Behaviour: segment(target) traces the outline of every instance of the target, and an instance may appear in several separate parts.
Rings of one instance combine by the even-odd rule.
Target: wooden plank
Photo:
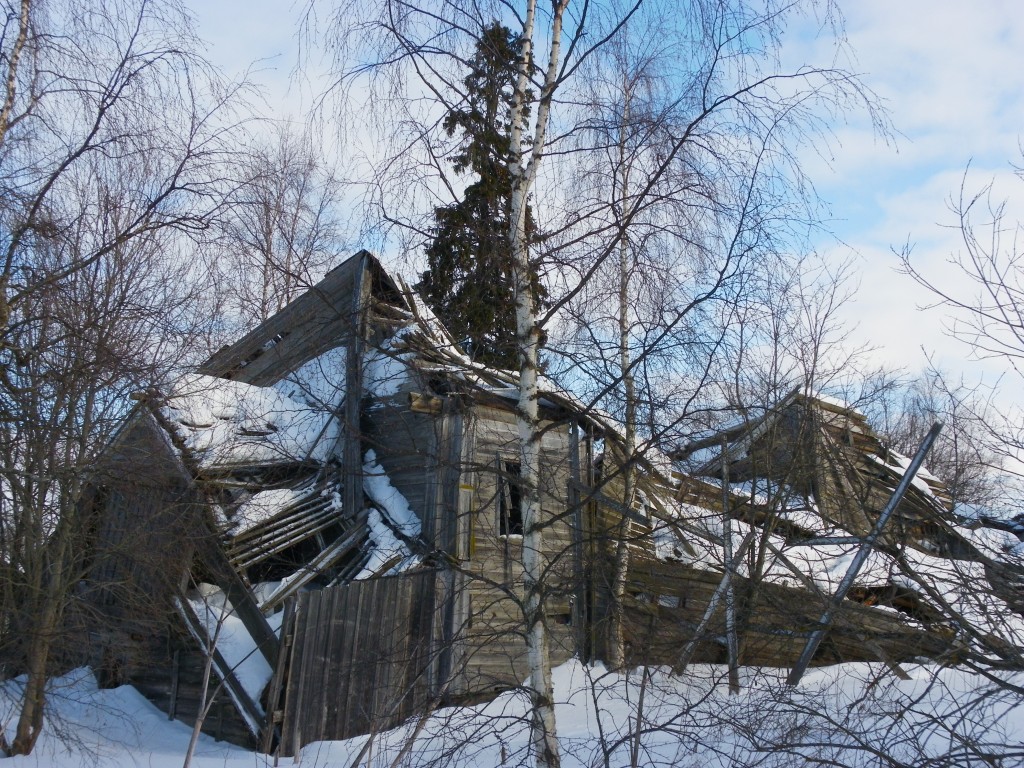
[[[463,464],[463,440],[465,420],[456,400],[449,398],[445,402],[445,413],[443,417],[443,437],[437,452],[440,461],[439,478],[441,491],[438,508],[440,524],[438,543],[443,551],[458,558],[459,551],[461,484]]]
[[[327,610],[321,613],[319,622],[326,632],[324,639],[325,652],[323,654],[325,664],[321,673],[321,685],[324,691],[334,691],[339,675],[333,660],[332,651],[341,639],[343,630],[339,609],[340,598],[339,590],[321,590],[318,595]],[[330,694],[320,710],[320,724],[318,733],[322,735],[330,732],[330,728],[337,717],[339,706],[338,697]]]
[[[385,656],[377,660],[375,679],[377,695],[373,704],[374,721],[381,723],[381,727],[390,722],[400,712],[404,697],[404,680],[400,672],[404,666],[399,660],[407,658],[408,626],[401,620],[408,604],[408,579],[381,579],[379,587],[383,592],[383,599],[378,602],[378,609],[382,612],[381,623],[386,629],[387,636]]]
[[[347,735],[357,728],[362,709],[359,697],[362,692],[359,690],[360,678],[358,672],[359,668],[360,632],[362,625],[365,590],[363,583],[354,584],[348,595],[349,601],[346,612],[347,616],[351,617],[347,634],[348,638],[345,663],[346,676],[344,689],[346,693],[346,717],[339,725],[339,731]]]
[[[378,596],[382,579],[369,579],[361,588],[360,602],[356,620],[358,644],[355,649],[355,657],[358,661],[355,671],[357,683],[352,691],[359,703],[358,720],[352,724],[353,728],[363,728],[367,723],[375,725],[373,704],[375,695],[374,685],[377,672],[377,655],[382,651],[376,635],[377,627],[372,625],[374,618],[379,615]]]
[[[294,683],[295,697],[295,708],[292,724],[293,741],[291,754],[295,754],[307,742],[305,739],[313,740],[305,727],[305,718],[309,703],[309,686],[317,683],[312,678],[316,671],[313,656],[315,644],[316,608],[315,593],[301,593],[297,606],[297,618],[302,624],[297,623],[295,648],[299,656],[299,665],[292,665],[291,674],[296,676],[288,682],[290,689]],[[297,641],[302,638],[301,646]]]
[[[279,312],[235,343],[218,351],[199,368],[199,372],[208,375],[235,379],[257,385],[273,384],[303,363],[330,349],[346,343],[357,326],[357,319],[352,312],[352,295],[357,294],[372,256],[366,251],[360,251],[327,274],[322,281],[298,297]]]
[[[262,751],[266,754],[270,754],[275,742],[281,743],[284,715],[282,697],[287,670],[292,648],[292,640],[294,635],[295,601],[290,599],[285,605],[280,629],[278,661],[274,666],[267,693],[266,717],[262,742]]]
[[[350,514],[363,508],[364,498],[363,494],[362,469],[363,463],[360,420],[364,387],[363,376],[363,359],[366,343],[366,315],[371,287],[368,267],[370,256],[365,250],[361,256],[358,287],[352,294],[351,312],[356,324],[356,331],[347,347],[346,364],[346,393],[344,410],[342,464],[343,492],[343,508]]]
[[[171,679],[171,687],[169,695],[168,719],[173,721],[176,717],[176,711],[180,678],[179,662],[180,650],[175,648],[172,658]]]
[[[365,539],[367,533],[366,520],[362,520],[344,536],[339,540],[329,545],[304,567],[301,572],[286,584],[282,584],[270,595],[266,599],[261,607],[262,610],[270,610],[303,587],[347,554],[351,552]]]
[[[268,624],[251,591],[234,568],[223,549],[212,533],[198,537],[197,547],[205,565],[210,571],[217,585],[224,591],[236,613],[269,665],[274,666],[279,652],[277,636]]]
[[[413,412],[434,415],[441,415],[443,408],[443,402],[441,398],[434,396],[411,392],[409,394],[409,407]]]

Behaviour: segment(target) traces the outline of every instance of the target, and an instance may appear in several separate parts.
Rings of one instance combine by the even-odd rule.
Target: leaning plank
[[[268,663],[272,666],[276,663],[279,650],[277,636],[268,624],[265,616],[258,606],[252,593],[232,565],[223,549],[213,536],[200,537],[198,545],[203,560],[213,576],[217,585],[224,591],[238,616]]]
[[[285,606],[281,627],[280,648],[278,659],[267,691],[267,708],[262,747],[264,754],[270,754],[275,741],[280,742],[284,736],[280,730],[284,715],[282,697],[284,690],[288,659],[291,653],[291,646],[294,633],[295,606],[293,601],[289,601]]]
[[[184,599],[175,599],[176,607],[204,656],[211,658],[212,667],[223,685],[236,709],[246,723],[254,740],[259,740],[264,714],[259,706],[244,689],[231,667],[214,645],[203,623],[196,614],[190,602]],[[198,716],[202,717],[203,713],[199,711]]]

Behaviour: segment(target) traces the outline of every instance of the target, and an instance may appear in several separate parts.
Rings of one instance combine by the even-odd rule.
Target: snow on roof
[[[384,523],[381,513],[376,508],[370,508],[368,517],[369,536],[373,544],[368,561],[360,572],[354,578],[359,581],[381,573],[389,564],[393,564],[386,572],[397,573],[412,567],[419,562],[419,557],[411,554],[406,544],[398,539],[388,525]]]
[[[339,427],[330,410],[316,409],[283,393],[275,387],[263,387],[197,374],[188,374],[181,377],[173,386],[162,413],[174,425],[185,445],[205,469],[294,462],[308,460],[325,461],[338,439]]]
[[[882,456],[875,454],[864,454],[868,459],[893,471],[897,477],[902,478],[911,465],[911,460],[893,451],[887,451],[893,461],[888,461]],[[911,485],[936,504],[943,505],[937,497],[928,481],[930,480],[938,485],[942,482],[932,475],[922,466],[913,477]]]
[[[337,409],[344,397],[346,384],[347,347],[337,347],[324,353],[305,363],[300,368],[284,377],[275,387],[282,394],[294,400],[306,403],[310,407],[323,410]]]
[[[809,399],[816,400],[824,404],[833,406],[844,411],[852,411],[854,410],[849,403],[842,399],[828,395],[819,391],[809,395]]]
[[[1018,648],[1024,645],[1024,618],[993,593],[985,564],[980,562],[939,557],[908,548],[901,554],[907,566],[894,573],[893,582],[917,592],[933,603],[944,602],[943,612],[949,614],[962,626],[967,625],[981,633],[999,638]]]
[[[806,545],[792,544],[779,534],[766,535],[759,529],[755,529],[759,540],[767,547],[761,578],[766,582],[789,586],[799,586],[802,580],[784,560],[789,561],[802,576],[808,578],[825,594],[834,594],[857,549],[849,544]],[[688,530],[698,534],[686,540],[696,554],[691,557],[682,556],[670,526],[656,526],[655,539],[659,557],[685,562],[699,569],[721,571],[725,570],[724,527],[721,513],[691,504],[673,502],[671,507],[687,524]],[[889,583],[892,567],[883,554],[874,551],[855,582],[857,586],[880,586]],[[733,518],[730,522],[734,553],[752,530],[748,523]],[[746,559],[741,559],[736,565],[738,575],[751,577]]]
[[[237,536],[271,519],[302,496],[307,489],[278,488],[258,492],[238,507],[232,520],[232,534]]]
[[[996,560],[1009,558],[1014,559],[1019,556],[1014,553],[1022,543],[1018,535],[1010,531],[985,525],[979,525],[968,527],[959,527],[957,532],[984,554]]]
[[[893,586],[908,589],[954,621],[1018,646],[1024,644],[1024,618],[992,592],[985,562],[945,557],[906,546],[895,555],[878,548],[872,550],[853,583],[854,587],[873,588]],[[740,520],[731,519],[734,553],[751,531],[766,548],[761,579],[767,583],[796,587],[810,582],[825,595],[834,594],[861,545],[856,541],[804,544],[774,533],[769,534]],[[656,522],[654,528],[656,555],[661,559],[682,562],[702,570],[725,572],[722,511],[662,498],[662,506],[678,519],[680,526],[674,527],[666,520]],[[972,531],[958,528],[966,539],[989,545],[979,549],[1004,560],[1013,560],[1012,535],[1006,534],[998,540],[987,534],[972,536]],[[747,558],[736,562],[737,575],[750,577]],[[827,529],[819,535],[848,538],[841,529]],[[685,535],[689,553],[684,548],[680,534]],[[980,542],[986,536],[992,541]]]

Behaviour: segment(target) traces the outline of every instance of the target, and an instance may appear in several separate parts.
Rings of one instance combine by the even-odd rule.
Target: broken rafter
[[[342,538],[324,548],[317,556],[290,578],[284,581],[260,606],[265,613],[271,611],[279,604],[361,545],[367,537],[368,531],[365,516]]]

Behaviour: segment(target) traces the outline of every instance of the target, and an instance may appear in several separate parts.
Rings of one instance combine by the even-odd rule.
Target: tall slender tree
[[[341,227],[338,212],[342,189],[331,168],[318,152],[315,135],[308,129],[296,131],[288,122],[276,124],[268,137],[258,140],[247,153],[239,152],[235,165],[239,182],[228,200],[226,212],[215,225],[216,243],[208,255],[218,297],[225,303],[226,328],[238,325],[246,329],[267,319],[320,279],[338,257],[341,246]]]
[[[512,178],[509,166],[511,143],[511,114],[513,91],[517,77],[521,45],[511,30],[497,21],[482,29],[464,81],[465,100],[449,111],[442,124],[450,137],[459,132],[462,141],[450,162],[459,174],[471,173],[476,179],[466,187],[461,200],[434,210],[433,240],[426,249],[428,267],[418,287],[433,310],[477,361],[508,369],[518,368],[515,335],[515,304],[511,253],[508,235],[511,210]],[[532,213],[527,205],[525,224],[527,242],[533,242],[537,235]],[[536,300],[542,299],[545,291],[537,274],[532,275],[531,290]]]
[[[80,577],[84,529],[78,493],[99,449],[124,413],[129,393],[149,386],[166,371],[157,363],[190,329],[184,290],[194,276],[177,247],[207,229],[224,196],[223,170],[232,139],[229,95],[197,51],[189,19],[177,3],[154,0],[72,3],[4,2],[7,23],[0,26],[0,66],[6,78],[0,121],[0,557],[6,576],[0,582],[0,653],[26,676],[12,740],[0,733],[0,750],[8,755],[31,753],[44,723],[47,678],[66,660],[65,625]]]

